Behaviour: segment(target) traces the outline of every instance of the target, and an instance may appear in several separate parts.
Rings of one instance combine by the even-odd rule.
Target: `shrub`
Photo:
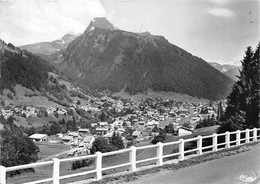
[[[71,168],[71,170],[75,170],[83,167],[90,166],[90,164],[91,164],[93,160],[83,160],[79,161],[80,160],[73,162]]]
[[[160,135],[155,136],[152,140],[151,143],[153,144],[157,144],[159,142],[164,142],[166,138],[165,137],[165,136],[160,134]]]
[[[175,131],[174,130],[173,123],[169,123],[171,124],[166,125],[164,129],[165,132],[168,133],[174,133]]]
[[[102,137],[97,137],[99,138],[96,138],[92,145],[91,151],[90,149],[91,154],[95,154],[94,153],[99,151],[100,152],[104,153],[105,152],[110,152],[114,150],[114,147],[110,145],[109,144],[108,140]]]
[[[7,95],[8,98],[13,99],[13,96],[11,92],[10,91]]]

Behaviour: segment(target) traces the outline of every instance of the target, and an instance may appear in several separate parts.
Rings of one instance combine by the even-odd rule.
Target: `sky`
[[[251,46],[255,48],[260,41],[259,36],[260,29],[259,18],[259,0],[0,0],[0,38],[17,46],[20,46],[37,42],[48,41],[53,41],[72,31],[76,33],[83,33],[93,18],[98,17],[105,17],[116,27],[123,30],[135,32],[143,32],[147,31],[155,35],[162,35],[171,43],[178,46],[191,53],[209,62],[216,62],[222,64],[232,64],[239,65],[243,57],[246,47]]]

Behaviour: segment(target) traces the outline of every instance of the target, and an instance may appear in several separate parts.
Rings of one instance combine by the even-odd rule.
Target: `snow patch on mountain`
[[[19,48],[27,50],[35,54],[42,54],[49,55],[66,48],[68,45],[70,43],[76,38],[81,35],[73,32],[69,32],[69,33],[65,35],[60,39],[55,40],[51,42],[40,42],[23,46],[22,46]]]
[[[90,27],[92,28],[88,31],[90,32],[95,30],[95,27]]]

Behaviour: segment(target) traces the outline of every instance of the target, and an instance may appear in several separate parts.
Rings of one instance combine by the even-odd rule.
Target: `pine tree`
[[[252,86],[251,91],[252,95],[251,100],[250,106],[251,104],[251,114],[249,114],[248,113],[247,118],[251,123],[252,121],[252,126],[256,127],[260,127],[260,121],[259,123],[260,113],[260,74],[260,67],[259,69],[260,57],[259,53],[260,47],[260,42],[259,45],[257,47],[253,57],[253,61],[251,63],[250,67],[255,69],[251,71],[252,79]]]
[[[123,149],[124,148],[124,144],[122,139],[120,135],[119,136],[119,132],[114,131],[112,136],[110,140],[110,144],[114,146],[119,149]]]
[[[219,102],[217,112],[217,119],[218,121],[222,121],[223,117],[223,109],[222,104],[223,103]]]
[[[260,127],[259,120],[259,92],[260,94],[259,88],[260,84],[259,79],[259,44],[254,53],[251,47],[248,47],[245,53],[245,56],[242,62],[242,69],[240,72],[240,76],[238,76],[239,80],[235,83],[231,92],[227,98],[227,107],[223,118],[225,122],[223,124],[219,131],[225,131],[225,129],[232,130],[243,129],[247,128]]]

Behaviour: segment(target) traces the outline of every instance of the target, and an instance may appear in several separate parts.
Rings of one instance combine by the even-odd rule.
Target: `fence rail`
[[[95,173],[95,180],[102,180],[102,171],[119,168],[127,167],[130,172],[137,172],[137,165],[144,162],[155,161],[157,166],[161,166],[165,163],[163,159],[173,157],[178,157],[179,162],[192,156],[201,155],[206,152],[214,152],[223,149],[239,146],[239,145],[257,141],[260,137],[260,128],[255,128],[253,129],[247,129],[243,131],[227,132],[220,134],[215,133],[211,135],[205,136],[197,136],[197,137],[184,140],[182,139],[174,142],[162,143],[160,142],[155,145],[151,145],[139,147],[135,147],[133,146],[129,148],[117,151],[109,152],[105,153],[97,152],[94,155],[82,156],[77,157],[60,159],[56,158],[50,161],[40,162],[24,165],[15,166],[11,167],[5,167],[0,165],[0,184],[7,184],[7,172],[13,171],[21,169],[25,169],[37,167],[45,165],[52,165],[52,177],[30,182],[25,184],[34,184],[47,182],[51,182],[51,180],[53,184],[60,184],[61,180]],[[60,173],[61,163],[72,161],[81,160],[85,159],[95,159],[95,168],[92,170],[61,176]],[[116,154],[129,153],[129,160],[127,163],[123,163],[116,165],[111,166],[103,167],[102,160],[105,156],[118,155]],[[137,160],[137,150],[149,149],[156,148],[156,156],[148,158]],[[178,145],[177,152],[166,153],[164,154],[163,148],[167,146],[171,146],[173,145]],[[192,144],[191,149],[184,149],[189,148],[188,143]],[[206,139],[210,139],[207,143]],[[192,145],[195,141],[196,145]],[[230,139],[232,134],[232,140]],[[188,154],[190,156],[184,156]],[[243,133],[243,136],[240,134]]]

